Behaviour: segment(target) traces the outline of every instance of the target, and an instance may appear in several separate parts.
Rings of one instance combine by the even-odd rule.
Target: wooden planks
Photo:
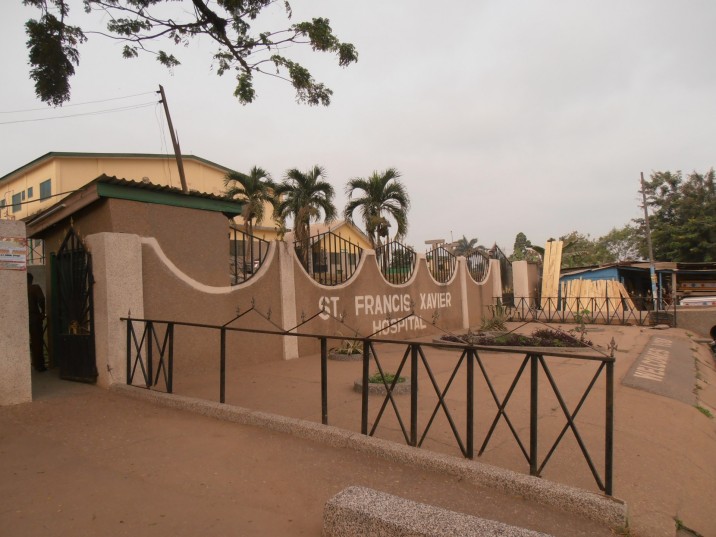
[[[593,280],[577,279],[563,282],[561,286],[562,308],[566,311],[574,313],[580,313],[585,310],[589,310],[592,318],[601,313],[636,309],[623,284],[614,280]]]
[[[545,310],[554,311],[557,307],[557,299],[559,291],[559,282],[563,242],[561,241],[547,241],[545,248],[545,252],[543,262],[543,273],[541,295],[541,309]]]

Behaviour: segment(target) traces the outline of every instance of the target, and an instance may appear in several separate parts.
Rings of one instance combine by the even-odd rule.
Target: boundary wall
[[[92,255],[95,281],[94,290],[95,323],[98,384],[105,386],[126,382],[126,323],[119,318],[128,317],[271,330],[290,329],[302,325],[294,332],[346,336],[372,336],[401,339],[435,335],[447,331],[458,331],[479,325],[487,306],[501,289],[499,263],[491,259],[488,275],[483,282],[477,283],[468,275],[465,258],[458,258],[455,272],[447,283],[438,283],[432,278],[424,255],[419,254],[415,270],[410,280],[401,286],[388,283],[381,274],[372,251],[365,251],[353,277],[342,285],[330,287],[318,284],[303,269],[290,243],[273,241],[263,264],[249,281],[235,286],[229,286],[228,256],[226,286],[207,285],[183,272],[155,238],[108,232],[88,236],[86,241]],[[317,341],[301,338],[230,332],[227,343],[227,353],[234,368],[244,364],[295,358],[319,352]],[[220,346],[219,332],[182,326],[174,335],[174,365],[183,375],[216,370]],[[385,327],[400,320],[397,324],[381,331]]]

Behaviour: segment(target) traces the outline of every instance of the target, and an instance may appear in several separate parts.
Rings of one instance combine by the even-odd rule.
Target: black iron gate
[[[91,257],[74,228],[70,228],[57,254],[53,265],[55,273],[53,280],[57,287],[53,294],[56,298],[54,326],[55,344],[55,361],[59,366],[61,379],[95,383],[97,376],[95,353],[92,286],[94,282],[91,263]]]

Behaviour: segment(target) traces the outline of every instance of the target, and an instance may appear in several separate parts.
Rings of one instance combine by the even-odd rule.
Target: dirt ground
[[[583,519],[427,471],[253,427],[242,426],[125,398],[97,387],[60,381],[53,370],[33,378],[34,403],[0,408],[0,534],[9,536],[124,535],[320,535],[323,504],[348,485],[363,485],[418,501],[556,535],[613,535],[611,531]],[[705,536],[716,535],[712,506],[716,500],[716,466],[711,462],[716,448],[715,422],[690,404],[621,385],[621,381],[654,332],[636,327],[613,327],[589,335],[603,347],[614,337],[618,344],[615,378],[615,496],[627,501],[630,511],[630,535],[638,537],[673,537],[677,519]],[[227,403],[320,422],[320,373],[315,358],[230,367]],[[359,364],[329,363],[329,423],[350,430],[360,430],[359,395],[351,389]],[[596,491],[595,484],[574,440],[565,441],[545,470],[543,478]],[[503,421],[484,454],[476,460],[526,473],[525,462]],[[694,378],[702,408],[716,408],[716,374],[712,357],[695,343],[690,349],[695,366]],[[585,405],[576,422],[598,465],[603,457],[603,403]],[[571,409],[592,373],[568,360],[555,359],[552,367]],[[176,393],[216,400],[218,393],[213,372],[184,378],[177,370]],[[460,456],[445,418],[437,419],[423,448]],[[542,390],[540,419],[547,439],[560,430],[565,421],[557,404]],[[515,365],[485,357],[498,392],[503,395],[514,377]],[[484,433],[493,419],[495,406],[487,390],[481,388],[476,402],[478,430]],[[395,415],[387,412],[376,436],[403,441]],[[433,373],[444,387],[455,365],[438,354]],[[516,394],[510,408],[516,429],[523,435],[528,424],[520,411],[522,394]],[[464,419],[464,399],[452,394],[446,399],[457,423]],[[380,351],[386,363],[395,368],[403,354]],[[435,401],[420,399],[420,416],[430,416]],[[660,334],[688,339],[688,334],[672,328]],[[379,407],[371,397],[371,425]],[[419,380],[426,392],[430,382],[422,371]],[[603,388],[595,387],[595,399],[603,402]]]

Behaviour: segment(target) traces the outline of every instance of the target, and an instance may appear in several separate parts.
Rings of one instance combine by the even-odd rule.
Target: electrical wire
[[[129,106],[83,113],[65,115],[61,116],[19,120],[0,122],[0,125],[5,125],[22,123],[44,121],[60,119],[65,119],[75,117],[98,115],[109,113],[124,111],[130,111],[156,105],[156,101],[152,101],[152,102]]]
[[[65,108],[106,102],[117,100],[126,99],[156,93],[154,90],[150,92],[145,92],[131,95],[98,100],[84,102],[64,105],[62,108]],[[45,108],[40,108],[26,109],[7,111],[1,111],[0,109],[0,114],[5,114],[20,113],[38,111],[47,110],[46,106]]]
[[[48,199],[60,196],[65,196],[77,192],[82,189],[78,189],[76,190],[68,191],[44,197],[45,198],[40,198],[32,200],[28,200],[15,203],[11,202],[1,207],[0,209],[8,209],[16,206],[20,206],[38,202],[44,201]]]

